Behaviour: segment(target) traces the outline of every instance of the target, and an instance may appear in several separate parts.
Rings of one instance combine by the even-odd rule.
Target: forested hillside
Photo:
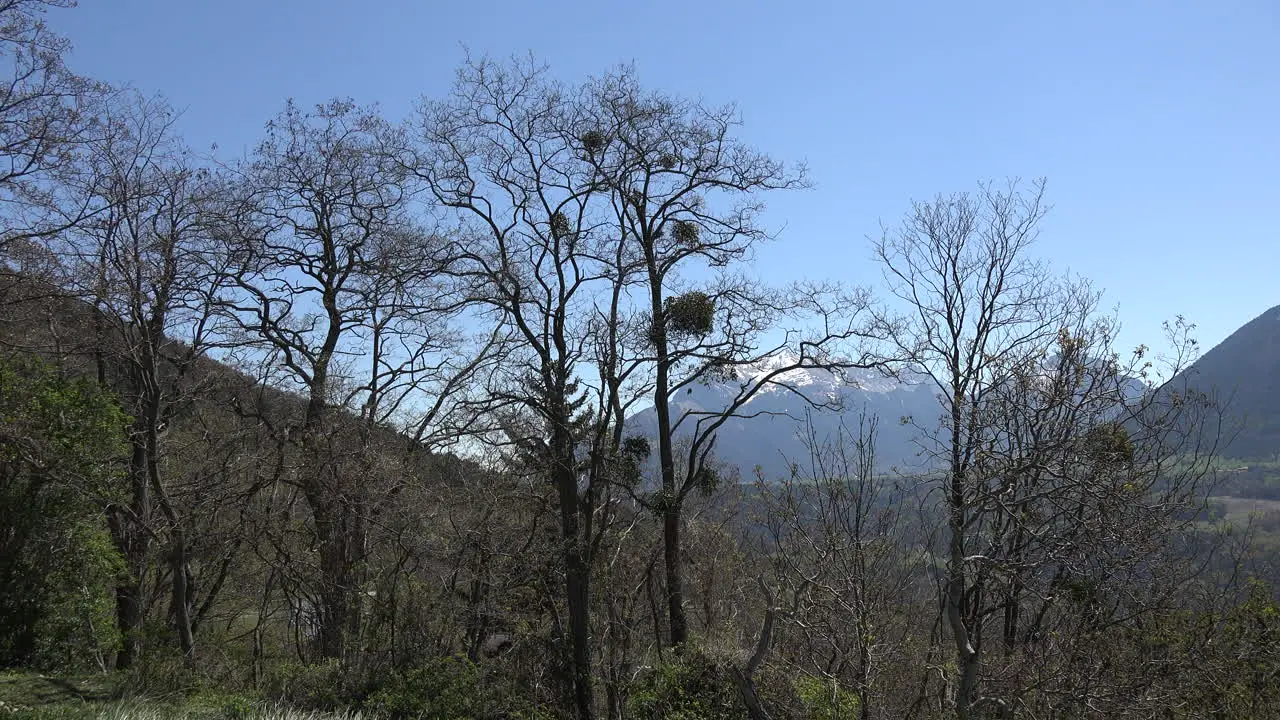
[[[342,98],[313,107],[287,101],[241,160],[211,158],[186,146],[164,101],[82,77],[63,65],[65,45],[42,25],[42,0],[0,1],[0,41],[11,77],[0,103],[0,661],[0,694],[24,684],[111,688],[76,705],[42,708],[39,692],[1,699],[21,717],[131,716],[259,717],[299,710],[395,718],[1266,718],[1280,713],[1280,609],[1252,528],[1214,514],[1207,500],[1228,477],[1219,456],[1223,407],[1185,372],[1196,357],[1192,325],[1176,318],[1149,347],[1122,347],[1099,291],[1034,254],[1047,209],[1046,182],[1009,180],[913,202],[868,245],[886,279],[872,288],[819,279],[773,286],[754,270],[753,253],[778,235],[762,218],[765,201],[811,184],[806,170],[745,142],[737,109],[647,88],[630,66],[568,79],[529,59],[468,58],[449,93],[424,97],[406,119]],[[892,414],[853,401],[906,384]]]

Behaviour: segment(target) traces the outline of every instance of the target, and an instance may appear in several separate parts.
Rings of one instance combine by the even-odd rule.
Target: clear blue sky
[[[1206,348],[1280,300],[1280,4],[1275,0],[1145,0],[857,2],[654,1],[650,2],[437,2],[397,0],[81,0],[81,8],[51,11],[50,24],[74,42],[73,66],[86,74],[164,94],[185,113],[180,127],[198,149],[214,142],[234,153],[253,144],[263,124],[290,96],[308,104],[338,95],[381,104],[390,116],[403,116],[417,96],[444,92],[467,46],[475,53],[502,56],[533,51],[567,82],[633,60],[647,85],[672,92],[740,104],[748,140],[784,159],[808,160],[817,189],[771,200],[770,220],[785,227],[781,242],[759,254],[761,274],[781,281],[806,276],[840,277],[860,284],[878,281],[866,236],[901,215],[912,199],[972,187],[977,179],[1047,176],[1052,210],[1039,252],[1054,263],[1092,278],[1120,310],[1129,343],[1159,338],[1159,322],[1181,312],[1200,325],[1198,336]]]

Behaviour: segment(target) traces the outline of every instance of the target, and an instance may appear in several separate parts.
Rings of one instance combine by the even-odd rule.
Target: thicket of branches
[[[918,203],[872,243],[886,282],[875,291],[819,282],[773,288],[752,276],[753,250],[774,238],[761,215],[767,195],[805,187],[808,174],[744,143],[737,111],[644,89],[629,66],[568,85],[531,60],[465,62],[448,96],[424,99],[403,122],[341,98],[312,108],[288,102],[244,161],[223,164],[187,149],[163,100],[105,87],[64,67],[65,44],[42,25],[43,1],[0,2],[0,43],[12,77],[0,94],[0,203],[3,207],[0,394],[0,665],[127,672],[140,689],[205,682],[314,705],[361,705],[393,716],[527,718],[1264,717],[1276,712],[1275,597],[1247,579],[1238,539],[1201,521],[1220,409],[1179,380],[1195,352],[1186,323],[1170,325],[1161,351],[1117,347],[1117,319],[1099,310],[1097,292],[1035,259],[1033,243],[1046,209],[1043,183],[992,184]],[[806,397],[793,372],[855,369],[924,380],[939,397],[937,416],[911,418],[925,470],[910,476],[876,462],[876,426],[900,419],[864,417],[825,437],[801,417],[764,419],[807,439],[788,477],[742,477],[716,444],[728,420],[755,416],[761,391],[792,393],[809,414],[841,410],[833,397]],[[724,408],[688,410],[677,399],[696,383],[728,387]],[[652,407],[657,432],[641,436],[625,419]]]

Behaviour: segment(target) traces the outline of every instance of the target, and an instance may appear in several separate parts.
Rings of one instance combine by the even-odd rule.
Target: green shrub
[[[795,689],[805,710],[805,717],[809,720],[838,720],[857,717],[859,705],[858,696],[841,687],[837,681],[808,675],[801,675],[794,680]]]
[[[113,397],[89,381],[66,379],[52,368],[32,358],[0,357],[0,666],[22,666],[64,672],[99,670],[117,642],[113,591],[124,566],[106,528],[103,507],[119,498],[119,470],[125,454],[125,430],[128,420]]]
[[[684,656],[652,668],[638,679],[631,689],[628,706],[631,716],[645,718],[664,718],[668,720],[731,720],[748,717],[738,689],[728,669],[703,653],[689,650]]]
[[[483,716],[483,709],[478,684],[478,672],[475,665],[464,659],[442,658],[423,666],[396,673],[388,683],[371,695],[367,702],[367,707],[380,715],[394,719],[435,720],[465,720]]]
[[[176,647],[160,641],[161,634],[167,631],[160,622],[150,622],[140,631],[144,636],[144,654],[125,672],[124,685],[125,695],[133,696],[158,697],[176,695],[188,695],[201,690],[200,678],[184,665],[182,654]]]
[[[312,710],[336,710],[349,704],[348,689],[350,685],[337,660],[313,664],[288,663],[278,667],[268,683],[270,694],[289,705]]]
[[[226,695],[224,696],[210,698],[217,711],[218,717],[228,720],[252,720],[264,716],[264,711],[260,702],[253,698],[240,695]]]

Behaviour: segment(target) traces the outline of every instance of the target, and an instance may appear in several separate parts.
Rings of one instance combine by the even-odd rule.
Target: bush
[[[213,685],[203,671],[203,665],[195,670],[187,666],[181,652],[170,639],[171,630],[161,619],[156,618],[148,621],[137,632],[141,635],[143,652],[128,670],[122,671],[123,681],[123,696],[152,697],[185,696],[193,694]]]
[[[269,682],[270,693],[287,704],[311,710],[336,710],[348,704],[350,685],[336,660],[311,665],[291,663],[280,665]]]
[[[809,720],[839,720],[845,718],[856,718],[859,705],[858,697],[851,692],[841,687],[837,681],[802,674],[794,682],[796,692],[805,710],[805,717]]]
[[[628,705],[631,717],[664,718],[668,720],[730,720],[747,717],[738,688],[727,668],[701,652],[689,650],[684,656],[653,668],[641,676],[632,687]]]
[[[395,674],[389,682],[369,697],[367,707],[380,715],[393,719],[436,720],[465,720],[483,716],[482,696],[478,687],[478,671],[475,665],[465,659],[453,658],[442,658],[425,665]]]
[[[0,358],[0,666],[23,666],[62,672],[101,669],[117,642],[112,589],[124,567],[105,525],[103,508],[119,496],[118,469],[125,454],[125,430],[128,420],[113,397],[88,381],[70,380],[35,359]]]

